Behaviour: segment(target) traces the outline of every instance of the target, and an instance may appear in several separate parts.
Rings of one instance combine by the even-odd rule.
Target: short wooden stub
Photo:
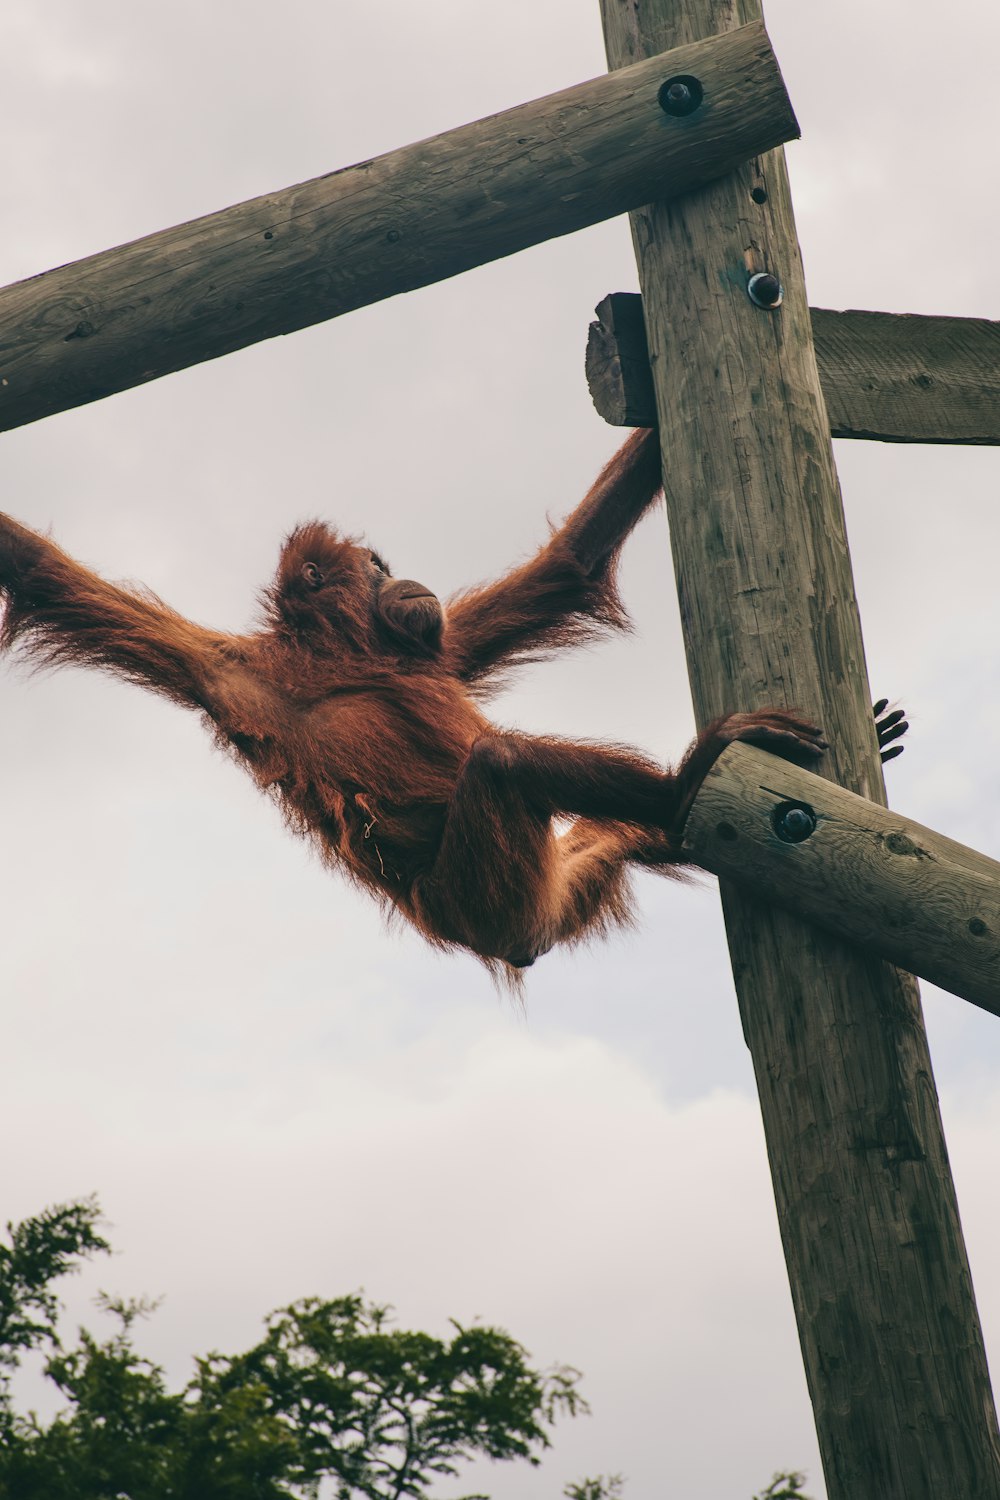
[[[737,742],[725,751],[703,784],[687,822],[684,846],[697,865],[749,887],[759,899],[773,902],[995,1014],[1000,1015],[1000,863],[754,746]]]
[[[14,427],[435,281],[624,212],[650,199],[676,196],[715,178],[760,152],[799,133],[763,24],[756,21],[734,32],[678,48],[623,70],[370,160],[63,267],[0,290],[0,431]],[[678,118],[660,106],[660,89],[674,77],[696,77],[704,97],[695,112]]]

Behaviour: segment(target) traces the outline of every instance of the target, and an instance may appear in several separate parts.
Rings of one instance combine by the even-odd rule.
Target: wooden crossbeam
[[[1000,445],[1000,322],[978,319],[809,308],[815,351],[832,436],[906,443]],[[597,411],[613,426],[655,426],[656,402],[639,293],[612,293],[596,306],[597,320],[590,325],[586,360],[587,380]]]
[[[1000,1017],[1000,863],[754,746],[736,743],[725,751],[702,785],[686,823],[684,845],[691,858],[705,869],[746,886],[816,924]]]
[[[648,200],[686,192],[799,132],[763,24],[758,21],[719,37],[707,39],[338,172],[259,198],[0,290],[0,431],[17,426],[432,282],[608,218]],[[695,114],[678,117],[660,106],[660,89],[674,77],[695,77],[705,96]]]

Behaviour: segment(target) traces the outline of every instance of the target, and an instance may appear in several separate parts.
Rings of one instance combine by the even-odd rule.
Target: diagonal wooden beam
[[[717,38],[709,38],[352,167],[242,204],[0,290],[0,430],[6,430],[435,281],[624,212],[654,197],[673,197],[724,173],[756,153],[799,134],[763,24],[758,21]],[[676,77],[694,77],[704,97],[695,113],[678,116],[660,105],[660,88]]]
[[[979,319],[810,308],[817,364],[832,436],[906,443],[1000,445],[1000,322]],[[656,406],[640,294],[612,293],[596,306],[597,320],[590,325],[585,367],[591,394],[599,414],[614,426],[655,426]]]
[[[702,785],[686,822],[684,849],[698,865],[738,884],[896,965],[1000,1017],[1000,863],[918,823],[753,746],[737,742],[724,752]]]

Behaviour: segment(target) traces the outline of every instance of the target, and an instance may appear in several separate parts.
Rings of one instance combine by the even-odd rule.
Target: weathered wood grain
[[[798,131],[763,25],[759,23],[639,64],[625,74],[597,79],[352,167],[151,236],[1,290],[0,302],[0,431],[8,429],[435,281],[628,210],[646,199],[684,192]],[[674,75],[695,75],[706,91],[701,109],[686,118],[671,117],[658,104],[659,86]]]
[[[684,846],[697,865],[727,878],[1000,1017],[1000,863],[751,745],[736,743],[724,752],[699,791],[685,827]],[[775,825],[785,803],[808,808],[815,819],[815,831],[800,842],[785,842]]]
[[[832,436],[906,443],[1000,445],[1000,323],[987,320],[810,308],[810,315],[818,369]],[[656,423],[656,402],[639,293],[612,293],[596,307],[597,321],[590,323],[586,360],[587,379],[596,410],[613,426],[650,426]]]
[[[821,380],[834,436],[897,442],[956,443],[986,445],[1000,444],[1000,322],[943,316],[901,315],[851,310],[842,312],[812,308],[812,325]]]
[[[650,363],[641,295],[637,293],[610,293],[595,308],[596,319],[589,324],[585,358],[585,373],[592,400],[599,415],[612,426],[654,427],[657,423],[656,395]]]
[[[741,1013],[758,1083],[783,1244],[830,1500],[999,1499],[1000,1455],[995,1413],[916,986],[910,977],[723,879],[720,885]],[[771,702],[798,707],[824,725],[831,744],[824,772],[859,795],[885,803],[849,557],[783,155],[774,151],[685,199],[649,205],[631,216],[657,400],[674,563],[697,721]],[[611,66],[760,16],[758,0],[601,0]],[[775,272],[786,289],[781,308],[762,311],[746,295],[748,275]]]

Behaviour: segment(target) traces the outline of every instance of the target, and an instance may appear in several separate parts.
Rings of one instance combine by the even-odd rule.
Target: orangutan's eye
[[[323,576],[317,565],[311,562],[307,562],[303,564],[301,571],[303,577],[311,587],[318,588],[323,584]]]
[[[387,577],[391,577],[391,571],[380,555],[373,551],[369,555],[374,566]]]

